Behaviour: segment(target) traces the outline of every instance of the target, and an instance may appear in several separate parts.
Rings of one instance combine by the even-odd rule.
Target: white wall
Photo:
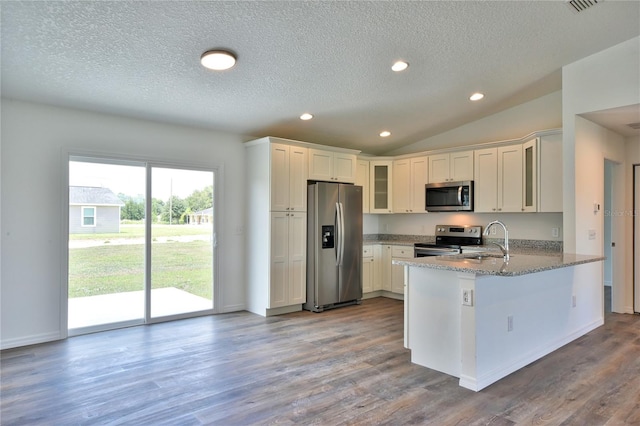
[[[640,36],[627,41],[563,67],[563,168],[564,252],[602,253],[602,237],[604,221],[593,213],[594,195],[601,203],[603,195],[603,166],[604,158],[622,162],[624,170],[628,170],[630,160],[623,153],[621,159],[619,141],[609,145],[609,138],[619,139],[578,116],[585,113],[606,110],[640,103]],[[617,288],[614,275],[612,309],[617,312],[628,312],[631,305],[631,263],[625,261],[619,282],[622,288]],[[617,235],[612,236],[624,246],[628,247],[626,227]],[[588,240],[588,229],[596,229],[597,240]],[[623,178],[621,187],[616,190],[629,194],[624,182],[631,182]],[[603,280],[602,275],[592,278],[596,280]],[[618,270],[613,264],[613,275]]]
[[[576,164],[575,169],[576,182],[578,182],[575,195],[576,212],[575,223],[577,252],[584,254],[604,255],[604,217],[605,213],[604,204],[605,158],[621,165],[624,171],[625,155],[625,146],[623,137],[599,125],[580,117],[575,118],[575,137],[580,149],[576,150],[575,157]],[[589,239],[589,230],[596,230],[596,239]],[[594,203],[600,204],[600,212],[594,213]],[[615,182],[615,176],[611,177]]]
[[[588,221],[588,207],[578,203],[580,187],[585,188],[583,183],[576,169],[578,164],[585,169],[600,167],[600,161],[594,157],[590,157],[594,163],[583,164],[577,161],[576,155],[582,148],[582,143],[576,137],[576,116],[580,114],[631,105],[640,104],[640,36],[627,41],[563,67],[562,114],[563,142],[563,162],[564,172],[563,187],[564,199],[563,204],[565,238],[564,242],[565,252],[576,252],[580,239],[587,230],[577,227]]]
[[[240,136],[194,128],[178,126],[2,99],[1,190],[1,344],[3,348],[57,339],[67,332],[61,329],[61,309],[64,241],[63,226],[65,219],[63,202],[64,178],[63,153],[70,149],[209,167],[222,166],[221,207],[218,233],[220,278],[220,310],[224,312],[245,309],[243,237],[227,230],[239,229],[243,224],[244,190],[244,147]]]
[[[481,143],[500,141],[520,138],[536,131],[562,128],[562,91],[557,91],[514,107],[426,139],[385,154],[386,155],[397,155],[449,147],[464,146]]]

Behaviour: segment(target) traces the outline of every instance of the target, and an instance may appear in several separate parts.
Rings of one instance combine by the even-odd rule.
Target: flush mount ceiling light
[[[478,92],[473,94],[468,98],[472,101],[476,101],[480,100],[484,98],[484,94]]]
[[[313,115],[309,113],[304,113],[299,117],[300,119],[305,121],[309,120],[313,118]]]
[[[391,132],[389,131],[384,131],[380,132],[379,136],[382,137],[387,137],[391,135]]]
[[[214,50],[207,51],[203,53],[200,60],[202,65],[206,68],[213,70],[220,71],[229,69],[235,65],[236,61],[236,56],[232,52],[225,50],[218,49]]]
[[[397,61],[392,65],[391,69],[396,72],[398,72],[403,71],[407,69],[409,65],[407,62],[403,61]]]

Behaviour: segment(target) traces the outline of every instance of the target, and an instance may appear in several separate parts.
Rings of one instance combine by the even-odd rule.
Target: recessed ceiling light
[[[473,94],[472,94],[469,99],[472,101],[476,101],[480,100],[484,98],[484,94],[478,92]]]
[[[398,61],[394,63],[391,68],[393,71],[398,72],[403,71],[407,69],[409,65],[407,62],[403,61]]]
[[[383,131],[379,134],[381,138],[382,137],[387,137],[391,135],[391,132],[387,131]]]
[[[313,118],[313,115],[309,113],[305,113],[298,117],[302,120],[309,120]]]
[[[225,50],[210,50],[203,53],[200,60],[202,65],[207,68],[213,70],[219,71],[228,69],[234,66],[236,62],[236,56],[232,52]]]

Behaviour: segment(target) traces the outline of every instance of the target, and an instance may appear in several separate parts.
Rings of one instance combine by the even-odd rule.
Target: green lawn
[[[152,238],[178,236],[211,234],[211,228],[206,225],[176,225],[152,224]],[[111,240],[119,238],[143,238],[145,234],[145,228],[144,224],[134,224],[130,225],[120,225],[120,233],[86,234],[69,234],[69,240],[90,240],[94,239],[103,240]]]
[[[69,298],[142,290],[144,285],[144,244],[129,244],[127,245],[103,245],[95,247],[69,249]],[[212,250],[211,243],[207,241],[195,241],[193,242],[176,242],[152,244],[152,288],[175,287],[212,300]],[[182,231],[198,227],[170,226],[166,225],[167,228],[178,228]],[[167,235],[186,235],[184,232]],[[202,228],[200,228],[198,234],[202,234]],[[100,234],[100,239],[107,234]],[[133,238],[130,234],[127,238]]]

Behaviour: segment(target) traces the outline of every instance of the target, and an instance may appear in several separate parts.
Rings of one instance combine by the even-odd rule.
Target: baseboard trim
[[[11,339],[2,340],[0,343],[0,350],[2,350],[31,345],[49,342],[63,339],[60,332],[56,331],[57,332],[43,333],[34,335]]]
[[[532,351],[516,359],[510,364],[504,367],[495,369],[479,376],[475,378],[470,376],[461,375],[459,383],[460,386],[474,391],[478,391],[494,383],[512,373],[543,357],[604,324],[604,318],[599,318],[568,335],[551,342],[547,345],[534,351]]]
[[[223,307],[222,306],[221,313],[226,313],[242,311],[247,310],[246,305],[244,304],[238,304],[234,305],[228,305]]]
[[[303,305],[299,304],[298,305],[294,305],[277,308],[267,309],[266,312],[266,317],[284,314],[289,313],[302,311],[302,306]]]

